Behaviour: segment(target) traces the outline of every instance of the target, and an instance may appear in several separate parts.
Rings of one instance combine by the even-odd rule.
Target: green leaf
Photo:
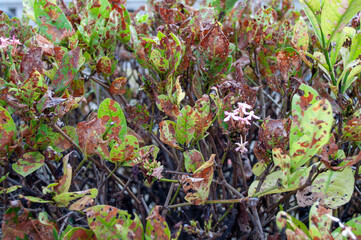
[[[66,192],[68,192],[69,189],[71,184],[72,178],[72,166],[68,163],[69,161],[69,156],[74,153],[72,152],[69,153],[63,157],[63,176],[58,180],[58,184],[55,186],[54,191],[59,194]]]
[[[125,117],[123,112],[119,104],[113,100],[109,98],[107,98],[100,104],[98,112],[98,118],[100,118],[104,126],[108,129],[109,129],[108,132],[109,138],[116,137],[118,137],[122,141],[127,133],[127,125]]]
[[[334,65],[336,62],[337,58],[340,53],[342,47],[348,36],[349,37],[352,39],[356,31],[354,28],[349,27],[345,27],[339,32],[335,35],[334,40],[336,43],[336,45],[331,49],[330,56],[331,65]],[[344,66],[347,66],[348,62],[348,60],[346,61],[344,61]],[[354,43],[352,40],[352,44]]]
[[[119,144],[119,143],[113,146],[110,152],[110,161],[114,163],[123,163],[125,162],[134,160],[138,152],[139,146],[139,145],[138,141],[136,137],[132,135],[126,135],[123,141]]]
[[[310,106],[303,105],[304,102],[293,101],[292,106],[296,105],[299,102],[301,109],[307,108],[305,111],[301,112],[301,117],[297,111],[298,110],[293,111],[294,117],[291,127],[290,136],[290,155],[292,159],[291,164],[291,172],[292,172],[309,161],[311,157],[315,154],[329,141],[331,128],[333,121],[332,108],[330,103],[325,98],[314,103]]]
[[[45,159],[43,155],[39,152],[28,152],[23,155],[22,158],[12,165],[14,171],[21,175],[21,176],[25,177],[34,172],[38,169],[44,165],[44,161]]]
[[[31,196],[24,196],[20,194],[19,196],[20,198],[24,198],[29,201],[31,202],[38,203],[53,203],[53,201],[49,200],[44,200],[40,198]]]
[[[194,120],[195,115],[194,110],[188,105],[184,107],[183,107],[177,119],[177,123],[175,131],[175,136],[177,140],[178,143],[182,145],[187,144],[191,143],[190,142],[193,138],[195,130],[195,118]]]
[[[334,35],[347,25],[350,20],[361,10],[361,1],[357,0],[332,0],[327,2],[323,7],[321,15],[321,28],[327,44],[323,47],[327,47],[333,39]]]
[[[322,39],[323,39],[320,27],[321,17],[321,7],[320,0],[300,0],[300,2],[308,18],[309,19],[314,31],[315,31],[316,35],[321,43],[323,42]]]
[[[194,172],[200,167],[204,164],[204,160],[202,154],[197,150],[192,149],[194,150],[188,150],[183,153],[184,155],[184,160],[185,168],[187,171],[188,172]]]
[[[1,118],[0,125],[0,155],[4,155],[3,154],[4,149],[6,154],[10,153],[13,150],[10,150],[10,146],[15,140],[17,136],[17,129],[15,124],[11,116],[7,110],[0,106],[0,120]]]
[[[343,83],[341,87],[341,92],[343,95],[346,91],[352,84],[357,78],[357,76],[361,71],[361,65],[358,65],[352,69],[348,75],[346,80]]]
[[[49,39],[56,43],[60,42],[64,33],[73,31],[72,26],[65,15],[59,7],[51,1],[45,0],[34,0],[34,15],[40,31],[42,33]]]

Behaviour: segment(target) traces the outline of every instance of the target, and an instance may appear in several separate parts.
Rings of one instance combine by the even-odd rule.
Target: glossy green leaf
[[[361,71],[361,65],[358,65],[352,69],[348,75],[346,79],[343,83],[341,87],[341,93],[343,94],[352,84],[357,78],[357,76]]]
[[[23,155],[22,158],[12,165],[13,166],[13,170],[22,176],[25,177],[34,172],[38,169],[44,165],[44,161],[45,159],[43,155],[39,152],[28,152]]]
[[[181,110],[180,114],[177,119],[177,123],[175,131],[175,136],[177,140],[178,143],[182,145],[187,144],[191,143],[190,142],[193,138],[195,130],[195,113],[193,109],[188,105]]]
[[[108,139],[112,138],[113,137],[117,137],[121,140],[123,140],[125,135],[127,134],[127,125],[125,117],[123,112],[119,104],[113,100],[109,98],[107,98],[100,104],[98,112],[98,118],[100,118],[103,124],[108,130]]]
[[[329,46],[330,43],[333,39],[334,35],[347,25],[352,18],[361,10],[361,1],[357,0],[334,0],[330,1],[326,1],[323,7],[321,15],[321,27],[326,43],[325,47]]]

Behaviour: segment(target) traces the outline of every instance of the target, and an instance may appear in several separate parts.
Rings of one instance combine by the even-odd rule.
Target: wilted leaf
[[[43,52],[41,48],[39,47],[35,47],[30,49],[28,49],[30,50],[26,53],[21,62],[20,71],[24,74],[24,78],[25,80],[29,78],[33,73],[35,71],[36,71],[42,74],[43,73],[43,69],[42,56]]]
[[[146,236],[146,238],[153,239],[169,240],[170,238],[170,231],[167,222],[165,221],[165,217],[163,217],[160,213],[161,206],[156,205],[152,210],[147,218],[146,228],[145,232]]]
[[[60,194],[55,195],[53,198],[53,199],[59,207],[68,207],[69,203],[77,199],[87,196],[93,199],[98,195],[98,191],[96,188],[92,188],[87,190],[75,192],[64,192]]]
[[[76,130],[79,140],[79,145],[83,152],[86,156],[92,155],[96,153],[99,146],[100,145],[104,143],[102,136],[105,132],[106,128],[103,124],[101,119],[97,118],[91,119],[93,120],[78,123]]]
[[[10,202],[10,207],[8,208],[3,216],[2,228],[3,236],[3,240],[11,240],[19,238],[24,240],[26,237],[34,239],[42,239],[41,237],[34,227],[31,221],[31,216],[29,211],[25,208],[24,208],[19,200],[15,200]]]
[[[262,143],[268,150],[272,150],[274,148],[278,148],[285,149],[288,147],[289,141],[289,136],[291,125],[291,120],[289,119],[277,119],[273,120],[268,117],[264,121],[261,126],[259,130],[259,138]]]
[[[213,154],[207,162],[206,162],[193,173],[191,177],[189,176],[182,176],[182,183],[183,189],[186,194],[185,199],[190,202],[196,205],[202,205],[207,201],[209,192],[213,177],[213,169],[215,154]]]
[[[25,177],[34,172],[38,169],[44,165],[44,156],[39,152],[28,152],[23,155],[22,158],[12,165],[13,166],[13,170],[22,176]]]
[[[72,168],[70,164],[68,163],[69,161],[69,156],[73,154],[73,152],[71,152],[69,153],[63,157],[63,176],[57,182],[58,184],[54,187],[54,191],[58,194],[65,192],[68,192],[69,189],[72,181]]]

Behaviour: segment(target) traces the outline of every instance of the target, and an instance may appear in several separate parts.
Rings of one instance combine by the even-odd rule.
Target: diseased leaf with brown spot
[[[194,109],[195,130],[194,137],[196,139],[202,136],[209,127],[212,122],[212,114],[210,111],[210,100],[208,95],[203,95],[202,98],[198,99],[195,104]]]
[[[43,155],[39,152],[28,152],[23,155],[22,158],[12,165],[13,166],[13,170],[22,176],[25,177],[34,172],[38,169],[44,165],[44,161],[45,159]]]
[[[187,106],[183,107],[178,117],[177,118],[177,122],[175,130],[175,137],[177,141],[180,145],[185,145],[189,144],[192,140],[194,136],[195,130],[195,123],[196,125],[195,118],[195,112],[192,107],[191,108],[188,104]]]
[[[300,118],[296,110],[293,110],[293,116],[294,118],[292,122],[290,134],[290,155],[292,159],[291,167],[292,171],[303,165],[326,144],[328,143],[333,121],[332,108],[330,103],[327,100],[323,99],[316,102],[300,113],[301,117]],[[296,105],[297,99],[293,98],[292,105]],[[300,108],[303,106],[297,106]]]
[[[163,143],[167,144],[172,147],[180,149],[180,148],[177,143],[175,136],[176,123],[172,121],[167,120],[159,123],[160,133],[160,139]]]
[[[180,114],[179,107],[171,101],[167,95],[162,95],[164,94],[157,96],[155,100],[156,100],[156,102],[158,109],[165,112],[169,117],[173,119],[177,119],[178,115]]]
[[[344,124],[343,128],[343,132],[342,139],[346,141],[361,141],[361,110],[358,110],[358,111],[348,118]]]
[[[67,150],[72,147],[72,143],[68,142],[60,133],[56,133],[53,139],[53,141],[52,145],[55,151],[62,152],[66,150]],[[70,136],[74,143],[79,144],[79,141],[76,133],[76,129],[74,127],[70,126],[66,126],[61,129],[69,136]]]
[[[136,106],[132,106],[130,105],[126,106],[126,112],[128,115],[128,117],[127,118],[129,123],[133,124],[138,127],[138,126],[142,126],[145,129],[149,122],[150,115],[148,111],[147,107],[144,103],[143,105],[137,104]]]
[[[70,94],[74,97],[81,97],[83,96],[85,91],[84,88],[84,79],[78,78],[80,79],[75,79],[72,81],[68,90]]]
[[[35,239],[42,239],[41,237],[34,227],[31,221],[31,215],[28,209],[24,208],[19,200],[15,200],[10,202],[10,207],[6,211],[3,216],[2,226],[3,236],[3,240],[12,240],[17,238],[24,239],[26,235],[28,238]]]
[[[86,208],[90,207],[94,205],[94,198],[91,196],[84,196],[69,206],[69,210],[76,211],[81,211]]]
[[[278,148],[285,149],[288,147],[289,141],[289,134],[291,126],[291,119],[279,119],[273,120],[268,117],[263,122],[259,131],[259,138],[262,143],[268,150],[272,150],[274,148]]]
[[[197,150],[192,149],[194,150],[188,150],[183,153],[184,155],[184,160],[185,168],[187,171],[188,172],[194,172],[200,167],[204,164],[204,160],[202,154]]]
[[[289,78],[289,76],[291,76],[295,75],[295,72],[299,72],[301,69],[301,63],[300,58],[297,54],[296,52],[292,51],[281,50],[276,53],[277,63],[279,69],[284,82],[288,84]]]
[[[102,136],[105,132],[106,128],[103,124],[101,119],[97,118],[91,119],[93,120],[78,123],[76,130],[79,140],[79,145],[83,152],[85,156],[93,155],[96,154],[98,148],[103,142]]]
[[[126,91],[127,90],[123,87],[127,84],[127,79],[124,77],[118,77],[120,78],[116,78],[112,83],[109,90],[110,94],[115,95],[121,95],[125,93]]]
[[[24,74],[24,78],[25,80],[29,78],[33,73],[35,71],[36,71],[42,74],[43,72],[42,56],[43,52],[42,48],[38,47],[33,47],[35,48],[30,48],[28,52],[26,53],[21,62],[20,71]]]
[[[119,104],[113,100],[109,98],[107,98],[100,104],[98,112],[98,118],[101,119],[103,125],[108,129],[109,129],[107,133],[107,138],[110,139],[116,137],[120,139],[121,140],[123,140],[127,132],[127,126],[125,117],[123,112]]]
[[[130,219],[131,215],[124,211],[108,205],[98,205],[87,209],[86,216],[87,214],[88,224],[90,228],[95,234],[97,239],[130,239],[141,240],[143,233],[143,227],[139,218],[136,213],[134,220]]]
[[[184,192],[186,193],[185,200],[192,203],[196,205],[202,205],[207,201],[209,193],[211,183],[212,183],[214,169],[213,168],[214,164],[215,154],[212,154],[209,160],[206,162],[193,173],[192,176],[182,176],[182,184]]]
[[[124,139],[121,143],[117,143],[117,144],[113,146],[110,152],[110,161],[114,163],[122,163],[128,161],[133,161],[136,156],[139,148],[139,144],[137,138],[134,136],[130,135],[126,135]]]
[[[74,227],[69,232],[68,231],[64,237],[64,240],[80,240],[78,239],[87,240],[97,240],[94,232],[91,230],[80,227]]]
[[[70,32],[73,30],[72,26],[62,11],[57,5],[50,1],[46,0],[35,0],[34,3],[34,15],[40,31],[43,34],[49,39],[56,43],[59,43],[63,37],[63,33]]]
[[[82,64],[82,58],[79,47],[78,47],[73,50],[72,50],[65,54],[59,67],[59,68],[56,73],[52,83],[52,86],[55,93],[57,95],[61,94],[71,83],[75,77]]]
[[[10,149],[9,147],[12,145],[13,141],[15,141],[17,135],[17,131],[16,126],[12,118],[7,110],[0,106],[0,156],[2,156],[9,153]]]
[[[160,214],[161,206],[157,205],[156,205],[149,214],[147,218],[146,228],[145,230],[146,238],[153,239],[170,240],[171,236],[169,228],[167,223],[164,217]]]
[[[102,56],[98,61],[96,65],[96,69],[98,73],[101,73],[107,76],[111,75],[112,71],[112,62],[110,58],[106,56]]]

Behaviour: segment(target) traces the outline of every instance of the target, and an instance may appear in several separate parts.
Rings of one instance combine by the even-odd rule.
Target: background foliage
[[[24,0],[24,19],[11,18],[0,11],[0,177],[2,239],[229,239],[352,239],[361,238],[360,145],[361,140],[360,99],[361,46],[360,19],[361,2],[357,0],[300,0],[304,10],[294,12],[291,0],[273,0],[263,4],[238,2],[231,0],[209,0],[194,8],[192,0],[172,0],[150,1],[135,12],[127,12],[123,0],[75,0],[67,5],[61,0]],[[31,19],[36,23],[34,27],[28,23]]]

